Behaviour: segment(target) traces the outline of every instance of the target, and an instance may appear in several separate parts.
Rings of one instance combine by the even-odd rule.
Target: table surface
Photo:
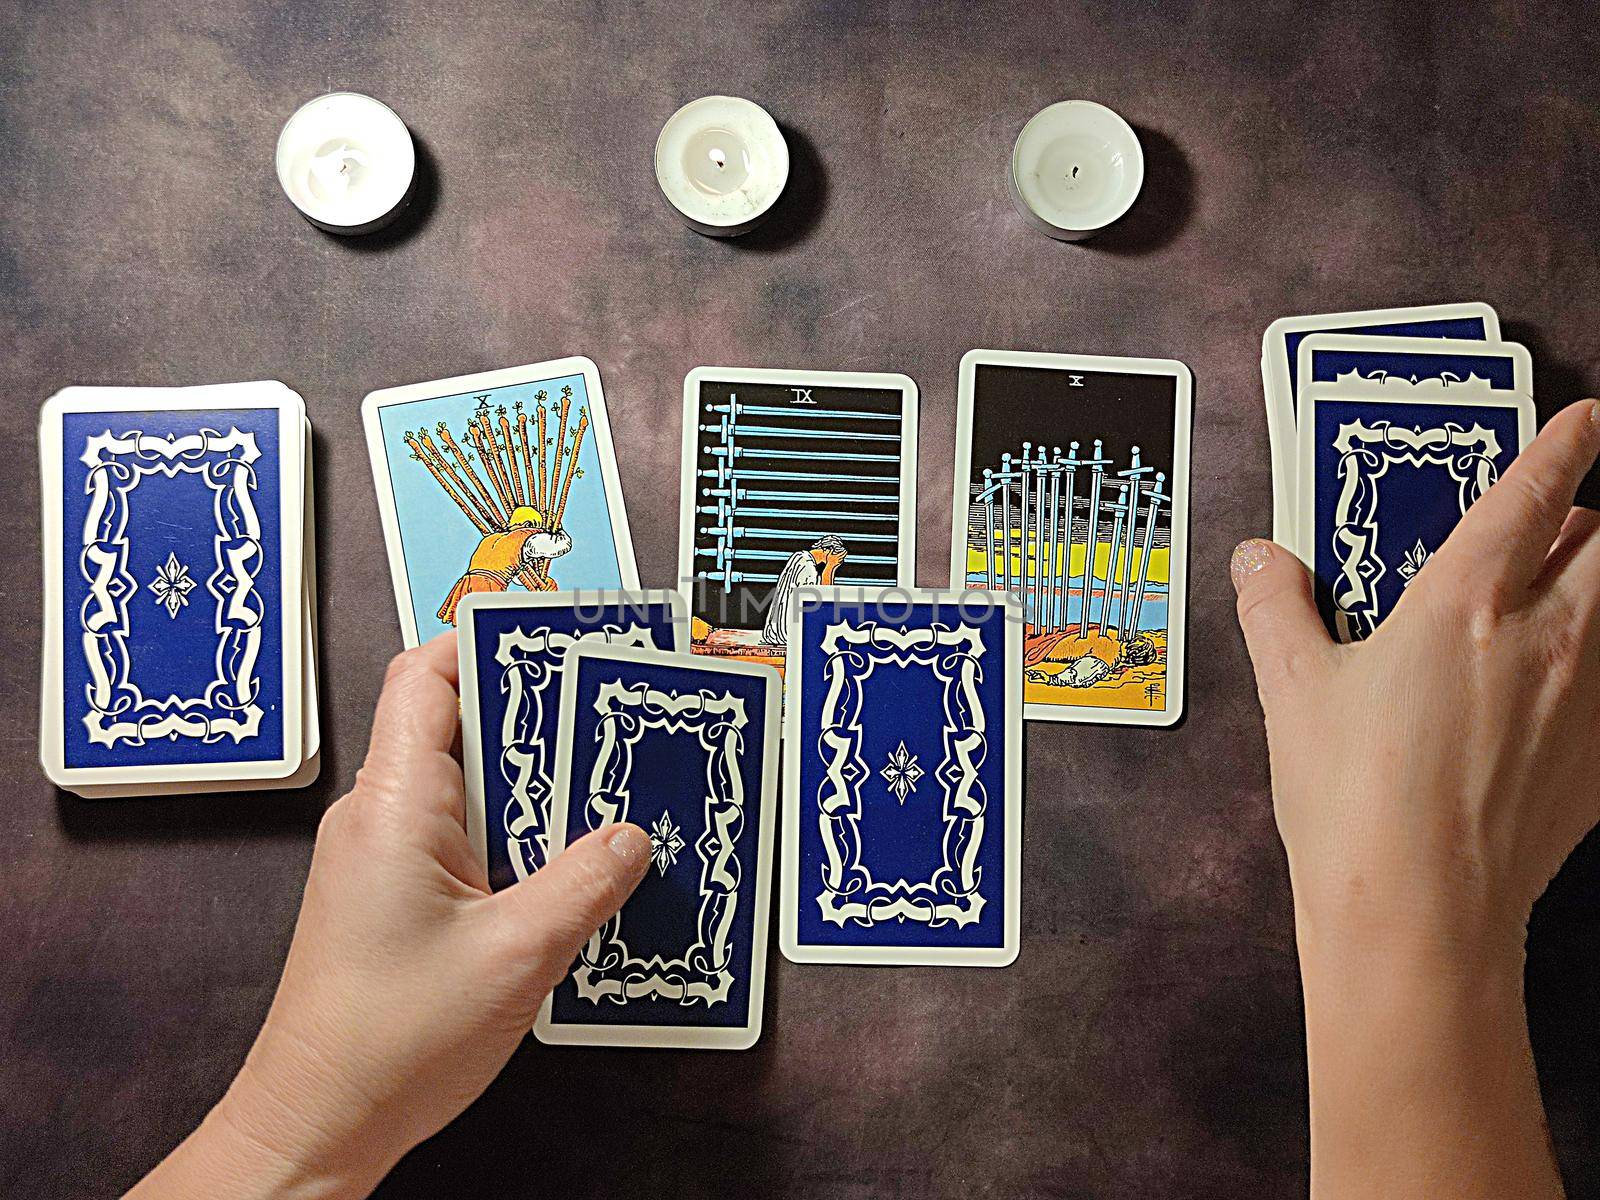
[[[681,379],[699,363],[907,371],[921,387],[920,578],[945,581],[957,360],[972,346],[1179,357],[1196,375],[1188,719],[1173,731],[1030,725],[1022,957],[1005,971],[796,967],[773,953],[764,1038],[747,1054],[522,1049],[480,1103],[400,1165],[380,1195],[1181,1196],[1303,1195],[1307,1152],[1301,1019],[1285,867],[1272,820],[1261,724],[1225,568],[1234,543],[1269,526],[1268,452],[1258,372],[1261,330],[1277,315],[1481,297],[1534,352],[1541,415],[1600,388],[1600,291],[1593,286],[1600,132],[1600,29],[1579,5],[994,3],[560,4],[81,2],[0,6],[0,394],[14,445],[1,471],[0,769],[9,789],[0,824],[0,1192],[103,1195],[129,1184],[187,1131],[228,1083],[266,1010],[289,941],[319,813],[353,779],[385,662],[400,644],[357,408],[369,389],[582,352],[601,365],[643,582],[674,579]],[[67,383],[180,384],[279,377],[304,395],[315,429],[326,752],[321,782],[302,793],[87,803],[54,791],[36,768],[38,483],[32,433],[36,405]],[[393,236],[347,243],[310,228],[281,196],[270,166],[278,126],[307,97],[346,86],[383,97],[416,131],[431,183],[414,220]],[[1600,855],[1585,848],[1537,913],[1529,973],[1535,1040],[1557,1148],[1576,1195],[1600,1196],[1596,916]],[[655,131],[678,103],[713,90],[756,97],[781,121],[795,153],[792,187],[767,229],[728,243],[695,236],[666,211],[649,168]],[[1148,151],[1147,191],[1124,224],[1092,244],[1057,245],[1027,228],[1008,204],[1002,174],[1020,124],[1043,104],[1074,95],[1106,101],[1134,122]]]

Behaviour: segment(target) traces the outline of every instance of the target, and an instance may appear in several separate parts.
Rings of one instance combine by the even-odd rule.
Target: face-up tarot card
[[[468,834],[496,891],[532,874],[547,862],[563,665],[566,649],[577,643],[651,647],[666,651],[687,651],[688,620],[685,602],[677,592],[636,592],[476,593],[465,598],[459,608],[459,651]]]
[[[68,388],[44,404],[40,429],[45,565],[45,623],[41,755],[46,774],[60,786],[101,794],[158,783],[283,779],[302,767],[307,735],[303,715],[305,615],[303,521],[304,408],[300,398],[276,382],[181,389]]]
[[[1274,500],[1273,539],[1290,546],[1297,528],[1294,511],[1298,480],[1296,423],[1299,347],[1305,336],[1318,333],[1338,333],[1396,338],[1499,340],[1499,321],[1493,308],[1480,301],[1435,305],[1278,318],[1267,328],[1263,340],[1262,370],[1272,462]]]
[[[372,392],[363,403],[364,422],[404,641],[410,647],[455,626],[460,600],[473,593],[637,588],[637,573],[597,368],[588,358],[572,358]]]
[[[962,359],[958,400],[951,580],[955,588],[1004,590],[1019,596],[1025,619],[1025,709],[1026,718],[1167,726],[1179,720],[1183,700],[1191,386],[1189,369],[1176,361],[973,350]]]
[[[792,962],[1004,966],[1015,960],[1020,945],[1022,628],[1020,606],[1013,596],[989,593],[835,588],[805,590],[796,598],[788,646],[780,946]]]
[[[1300,391],[1300,479],[1298,551],[1315,575],[1319,606],[1336,637],[1345,642],[1369,636],[1393,608],[1472,503],[1484,494],[1534,435],[1535,413],[1531,396],[1495,386],[1482,376],[1410,379],[1394,373],[1375,380],[1353,372],[1332,380],[1303,379]]]
[[[546,1043],[746,1049],[756,1042],[761,1024],[774,825],[781,679],[775,669],[756,664],[581,642],[569,649],[563,684],[551,855],[589,831],[627,820],[649,831],[654,855],[646,876],[624,907],[588,940],[570,971],[541,1009],[534,1033]]]
[[[693,650],[699,654],[747,659],[783,667],[788,607],[796,588],[830,584],[910,585],[914,572],[917,389],[905,375],[697,368],[685,380],[679,582],[690,598]]]

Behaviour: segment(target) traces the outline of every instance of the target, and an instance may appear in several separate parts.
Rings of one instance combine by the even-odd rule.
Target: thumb
[[[530,996],[536,1008],[564,975],[581,948],[602,923],[615,914],[641,881],[651,862],[651,841],[644,831],[632,824],[619,824],[598,829],[577,840],[530,877],[498,893],[488,900],[508,929],[509,948],[515,960],[533,971]]]
[[[1295,555],[1265,539],[1248,539],[1234,550],[1229,569],[1237,594],[1237,614],[1254,667],[1258,689],[1264,703],[1323,662],[1334,648],[1314,603],[1309,572]]]

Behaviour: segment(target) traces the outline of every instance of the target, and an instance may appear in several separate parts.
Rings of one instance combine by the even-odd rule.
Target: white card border
[[[476,615],[483,610],[560,608],[570,609],[580,605],[668,605],[671,615],[675,651],[687,653],[690,626],[685,596],[672,589],[577,589],[545,593],[478,592],[465,595],[458,610],[457,643],[461,710],[463,763],[466,787],[466,827],[476,858],[488,878],[486,793],[481,708],[478,697],[479,680],[475,649]],[[558,711],[557,738],[559,750],[561,724]]]
[[[1479,300],[1438,304],[1281,317],[1268,325],[1262,340],[1262,374],[1273,475],[1273,540],[1289,549],[1298,529],[1294,504],[1299,492],[1297,462],[1299,441],[1296,429],[1298,399],[1291,393],[1287,354],[1282,352],[1286,336],[1298,332],[1340,334],[1342,328],[1478,317],[1485,322],[1485,341],[1493,342],[1501,339],[1498,313],[1487,303]],[[1431,338],[1405,337],[1407,341],[1448,340]]]
[[[640,648],[577,643],[567,651],[564,665],[554,791],[551,818],[551,859],[565,849],[570,805],[572,734],[578,674],[575,657],[754,676],[767,680],[767,701],[762,733],[763,763],[752,934],[749,1021],[745,1026],[718,1028],[552,1023],[553,994],[544,999],[534,1026],[534,1034],[541,1043],[556,1045],[742,1050],[754,1047],[761,1035],[765,997],[769,922],[778,795],[779,710],[782,703],[782,679],[775,668],[757,663]]]
[[[694,512],[701,385],[707,382],[747,383],[867,389],[902,393],[900,488],[896,585],[908,587],[914,585],[916,564],[918,441],[920,394],[916,383],[907,374],[895,372],[856,372],[698,366],[689,371],[684,380],[680,461],[680,514],[677,585],[692,600],[697,577],[693,558]]]
[[[1023,703],[1024,719],[1029,720],[1166,728],[1182,718],[1186,694],[1186,635],[1188,592],[1187,586],[1193,374],[1180,360],[976,349],[968,351],[961,360],[958,389],[950,552],[950,587],[959,591],[966,579],[966,529],[969,515],[972,429],[976,369],[980,364],[1164,376],[1175,380],[1173,468],[1169,484],[1172,496],[1166,703],[1162,709],[1148,712],[1086,705]]]
[[[387,456],[383,443],[381,411],[388,407],[510,385],[539,382],[570,375],[582,375],[618,561],[622,590],[638,590],[639,584],[635,556],[610,426],[608,409],[596,364],[586,356],[579,355],[519,366],[504,368],[376,390],[367,394],[361,403],[362,419],[403,643],[408,649],[420,644]]]
[[[110,785],[141,785],[188,782],[273,781],[295,776],[303,769],[303,622],[288,619],[288,613],[304,614],[304,470],[306,415],[303,399],[279,381],[267,381],[185,387],[68,387],[52,395],[40,408],[38,431],[41,475],[41,524],[45,614],[41,665],[40,762],[47,779],[65,790],[94,787],[98,796],[111,796]],[[63,418],[66,414],[138,411],[195,411],[208,409],[275,409],[277,413],[281,671],[283,754],[277,758],[191,764],[67,768],[64,761],[64,628],[60,611],[63,593]]]
[[[1013,662],[1013,684],[1006,692],[1003,720],[1007,735],[1004,804],[1006,820],[1003,942],[1000,947],[889,947],[816,945],[799,941],[799,836],[801,809],[799,755],[791,751],[783,757],[783,817],[780,847],[779,944],[784,957],[797,964],[999,967],[1012,965],[1020,953],[1023,798],[1023,711],[1022,613],[1020,602],[1010,593],[907,588],[846,586],[800,588],[796,597],[838,602],[981,605],[1004,610],[1005,642],[1002,653]],[[791,748],[799,745],[802,707],[799,632],[802,603],[792,606],[785,670],[784,743]]]

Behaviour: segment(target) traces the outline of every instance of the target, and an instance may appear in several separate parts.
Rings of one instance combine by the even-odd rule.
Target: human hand
[[[631,894],[650,862],[650,839],[634,825],[618,825],[586,835],[527,880],[495,895],[464,831],[464,776],[451,752],[458,729],[456,636],[448,633],[393,660],[378,703],[367,759],[351,791],[327,810],[318,834],[299,919],[276,998],[238,1079],[204,1124],[133,1196],[365,1195],[409,1148],[441,1128],[482,1092],[531,1028],[538,1009],[587,938]]]
[[[1577,488],[1600,448],[1600,404],[1590,400],[1562,411],[1465,516],[1372,637],[1357,645],[1334,645],[1316,612],[1308,572],[1292,554],[1263,541],[1246,541],[1235,553],[1231,571],[1265,716],[1277,822],[1288,857],[1306,1001],[1312,1092],[1313,1195],[1558,1195],[1522,1011],[1523,945],[1531,907],[1600,812],[1600,513],[1571,507]]]
[[[1289,860],[1298,913],[1330,932],[1342,928],[1366,938],[1402,938],[1457,954],[1519,952],[1533,903],[1600,812],[1600,537],[1600,514],[1571,506],[1576,489],[1600,448],[1600,406],[1588,401],[1562,411],[1466,516],[1417,576],[1374,636],[1342,647],[1330,641],[1314,605],[1309,574],[1294,556],[1264,541],[1245,542],[1232,561],[1240,613],[1265,715],[1277,819]]]

